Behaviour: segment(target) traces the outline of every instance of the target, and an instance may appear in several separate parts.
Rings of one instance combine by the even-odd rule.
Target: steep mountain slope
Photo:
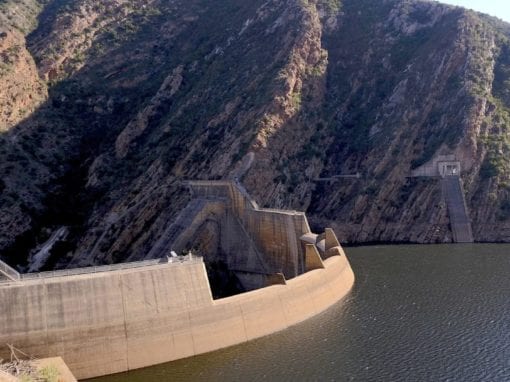
[[[439,242],[452,240],[439,180],[408,178],[411,171],[440,153],[454,154],[462,161],[464,182],[476,240],[510,241],[510,179],[508,130],[510,99],[510,35],[508,25],[472,12],[432,2],[393,0],[271,0],[267,1],[143,0],[57,0],[47,1],[25,0],[22,12],[18,2],[0,2],[3,15],[13,13],[20,17],[2,18],[1,57],[12,66],[8,74],[0,74],[2,107],[0,145],[0,254],[13,264],[24,265],[37,248],[62,226],[68,227],[68,235],[55,246],[46,267],[142,259],[187,201],[179,181],[190,178],[241,178],[250,192],[264,205],[307,210],[313,224],[333,226],[345,242],[383,241]],[[317,179],[357,172],[361,177],[322,182]],[[5,59],[14,44],[21,46],[16,59]]]
[[[35,27],[35,19],[41,8],[40,4],[32,0],[16,1],[0,1],[0,89],[0,132],[7,130],[19,122],[37,108],[45,99],[47,95],[47,91],[45,83],[39,79],[36,66],[32,56],[27,50],[25,38],[26,33]]]

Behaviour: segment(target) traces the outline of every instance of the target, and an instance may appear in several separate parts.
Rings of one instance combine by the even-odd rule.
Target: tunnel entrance
[[[221,225],[217,218],[209,217],[199,226],[188,246],[193,246],[195,252],[202,255],[206,269],[212,294],[214,299],[229,297],[246,291],[241,281],[229,267],[227,262],[228,256],[222,251],[221,242]]]
[[[228,297],[245,292],[245,290],[241,282],[234,272],[229,269],[227,263],[221,260],[209,261],[205,258],[204,259],[212,295],[214,299],[218,299]]]

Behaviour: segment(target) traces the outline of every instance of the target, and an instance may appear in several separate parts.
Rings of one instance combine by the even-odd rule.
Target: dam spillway
[[[20,276],[18,280],[6,279],[0,282],[0,358],[8,358],[8,343],[34,357],[61,356],[78,379],[115,373],[179,359],[219,349],[279,331],[319,313],[343,298],[353,285],[354,277],[348,261],[333,232],[329,230],[319,236],[311,233],[305,215],[301,212],[260,209],[241,186],[233,182],[204,182],[187,182],[194,200],[201,200],[200,209],[192,208],[193,216],[172,235],[171,244],[162,238],[157,247],[163,254],[169,245],[177,249],[205,236],[218,236],[219,242],[212,248],[216,258],[223,257],[230,270],[237,275],[248,292],[214,300],[206,269],[207,255],[175,261],[153,261],[115,266]],[[218,229],[211,233],[208,225],[211,221]]]

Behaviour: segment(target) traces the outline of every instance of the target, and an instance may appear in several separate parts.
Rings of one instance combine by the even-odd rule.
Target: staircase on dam
[[[442,178],[442,187],[448,208],[451,226],[454,242],[459,243],[473,243],[473,238],[471,224],[468,214],[461,180],[458,175],[452,175]]]

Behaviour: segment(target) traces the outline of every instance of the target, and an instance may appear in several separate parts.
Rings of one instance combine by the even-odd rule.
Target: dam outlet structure
[[[354,276],[347,258],[333,231],[327,228],[323,234],[312,234],[305,214],[301,212],[260,208],[237,181],[190,181],[184,183],[191,195],[189,203],[149,251],[145,261],[107,266],[28,274],[20,274],[6,264],[0,263],[0,360],[9,358],[9,344],[36,358],[61,356],[78,380],[122,372],[192,356],[241,343],[285,329],[319,313],[341,300],[352,288]],[[185,253],[190,250],[203,256],[192,255],[175,257],[176,253]]]

